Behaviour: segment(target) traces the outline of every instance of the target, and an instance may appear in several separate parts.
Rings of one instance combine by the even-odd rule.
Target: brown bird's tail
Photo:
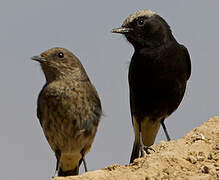
[[[58,172],[58,176],[72,176],[80,174],[79,173],[79,166],[78,166],[73,170],[64,171],[60,168]]]
[[[70,164],[72,161],[73,160],[66,162],[67,161],[59,163],[59,161],[57,161],[58,165],[57,164],[58,168],[58,176],[74,176],[79,174],[79,168],[82,162],[83,158],[81,158],[78,163],[79,164],[72,163],[72,165]],[[70,169],[66,169],[66,167],[70,167],[70,166],[74,168]],[[65,167],[65,171],[64,169]],[[73,165],[74,164],[76,165]]]

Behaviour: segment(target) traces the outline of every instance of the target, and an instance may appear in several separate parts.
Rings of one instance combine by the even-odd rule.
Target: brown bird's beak
[[[34,56],[32,57],[31,58],[31,59],[37,61],[41,63],[46,62],[46,59],[44,57],[40,56]]]
[[[117,33],[124,34],[130,32],[132,29],[131,28],[122,27],[113,29],[112,30],[111,32],[113,33]]]

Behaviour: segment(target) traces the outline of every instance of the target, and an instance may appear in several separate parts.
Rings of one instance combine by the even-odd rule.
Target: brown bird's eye
[[[64,53],[60,52],[59,51],[58,56],[59,58],[63,58],[64,57]]]
[[[145,24],[145,20],[141,18],[141,19],[138,20],[137,23],[138,26],[143,26]]]

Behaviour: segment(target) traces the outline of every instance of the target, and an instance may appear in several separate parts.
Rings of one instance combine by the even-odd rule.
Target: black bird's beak
[[[40,56],[34,56],[32,57],[31,58],[31,59],[37,61],[41,63],[46,62],[46,59],[44,57]]]
[[[122,27],[113,29],[112,30],[111,32],[113,33],[117,33],[124,34],[129,33],[132,29],[131,28]]]

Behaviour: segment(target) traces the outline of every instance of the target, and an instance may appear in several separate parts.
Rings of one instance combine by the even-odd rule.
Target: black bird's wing
[[[183,51],[185,55],[185,60],[187,67],[187,80],[190,78],[191,74],[191,61],[189,53],[187,49],[184,45],[180,45],[180,46]]]

